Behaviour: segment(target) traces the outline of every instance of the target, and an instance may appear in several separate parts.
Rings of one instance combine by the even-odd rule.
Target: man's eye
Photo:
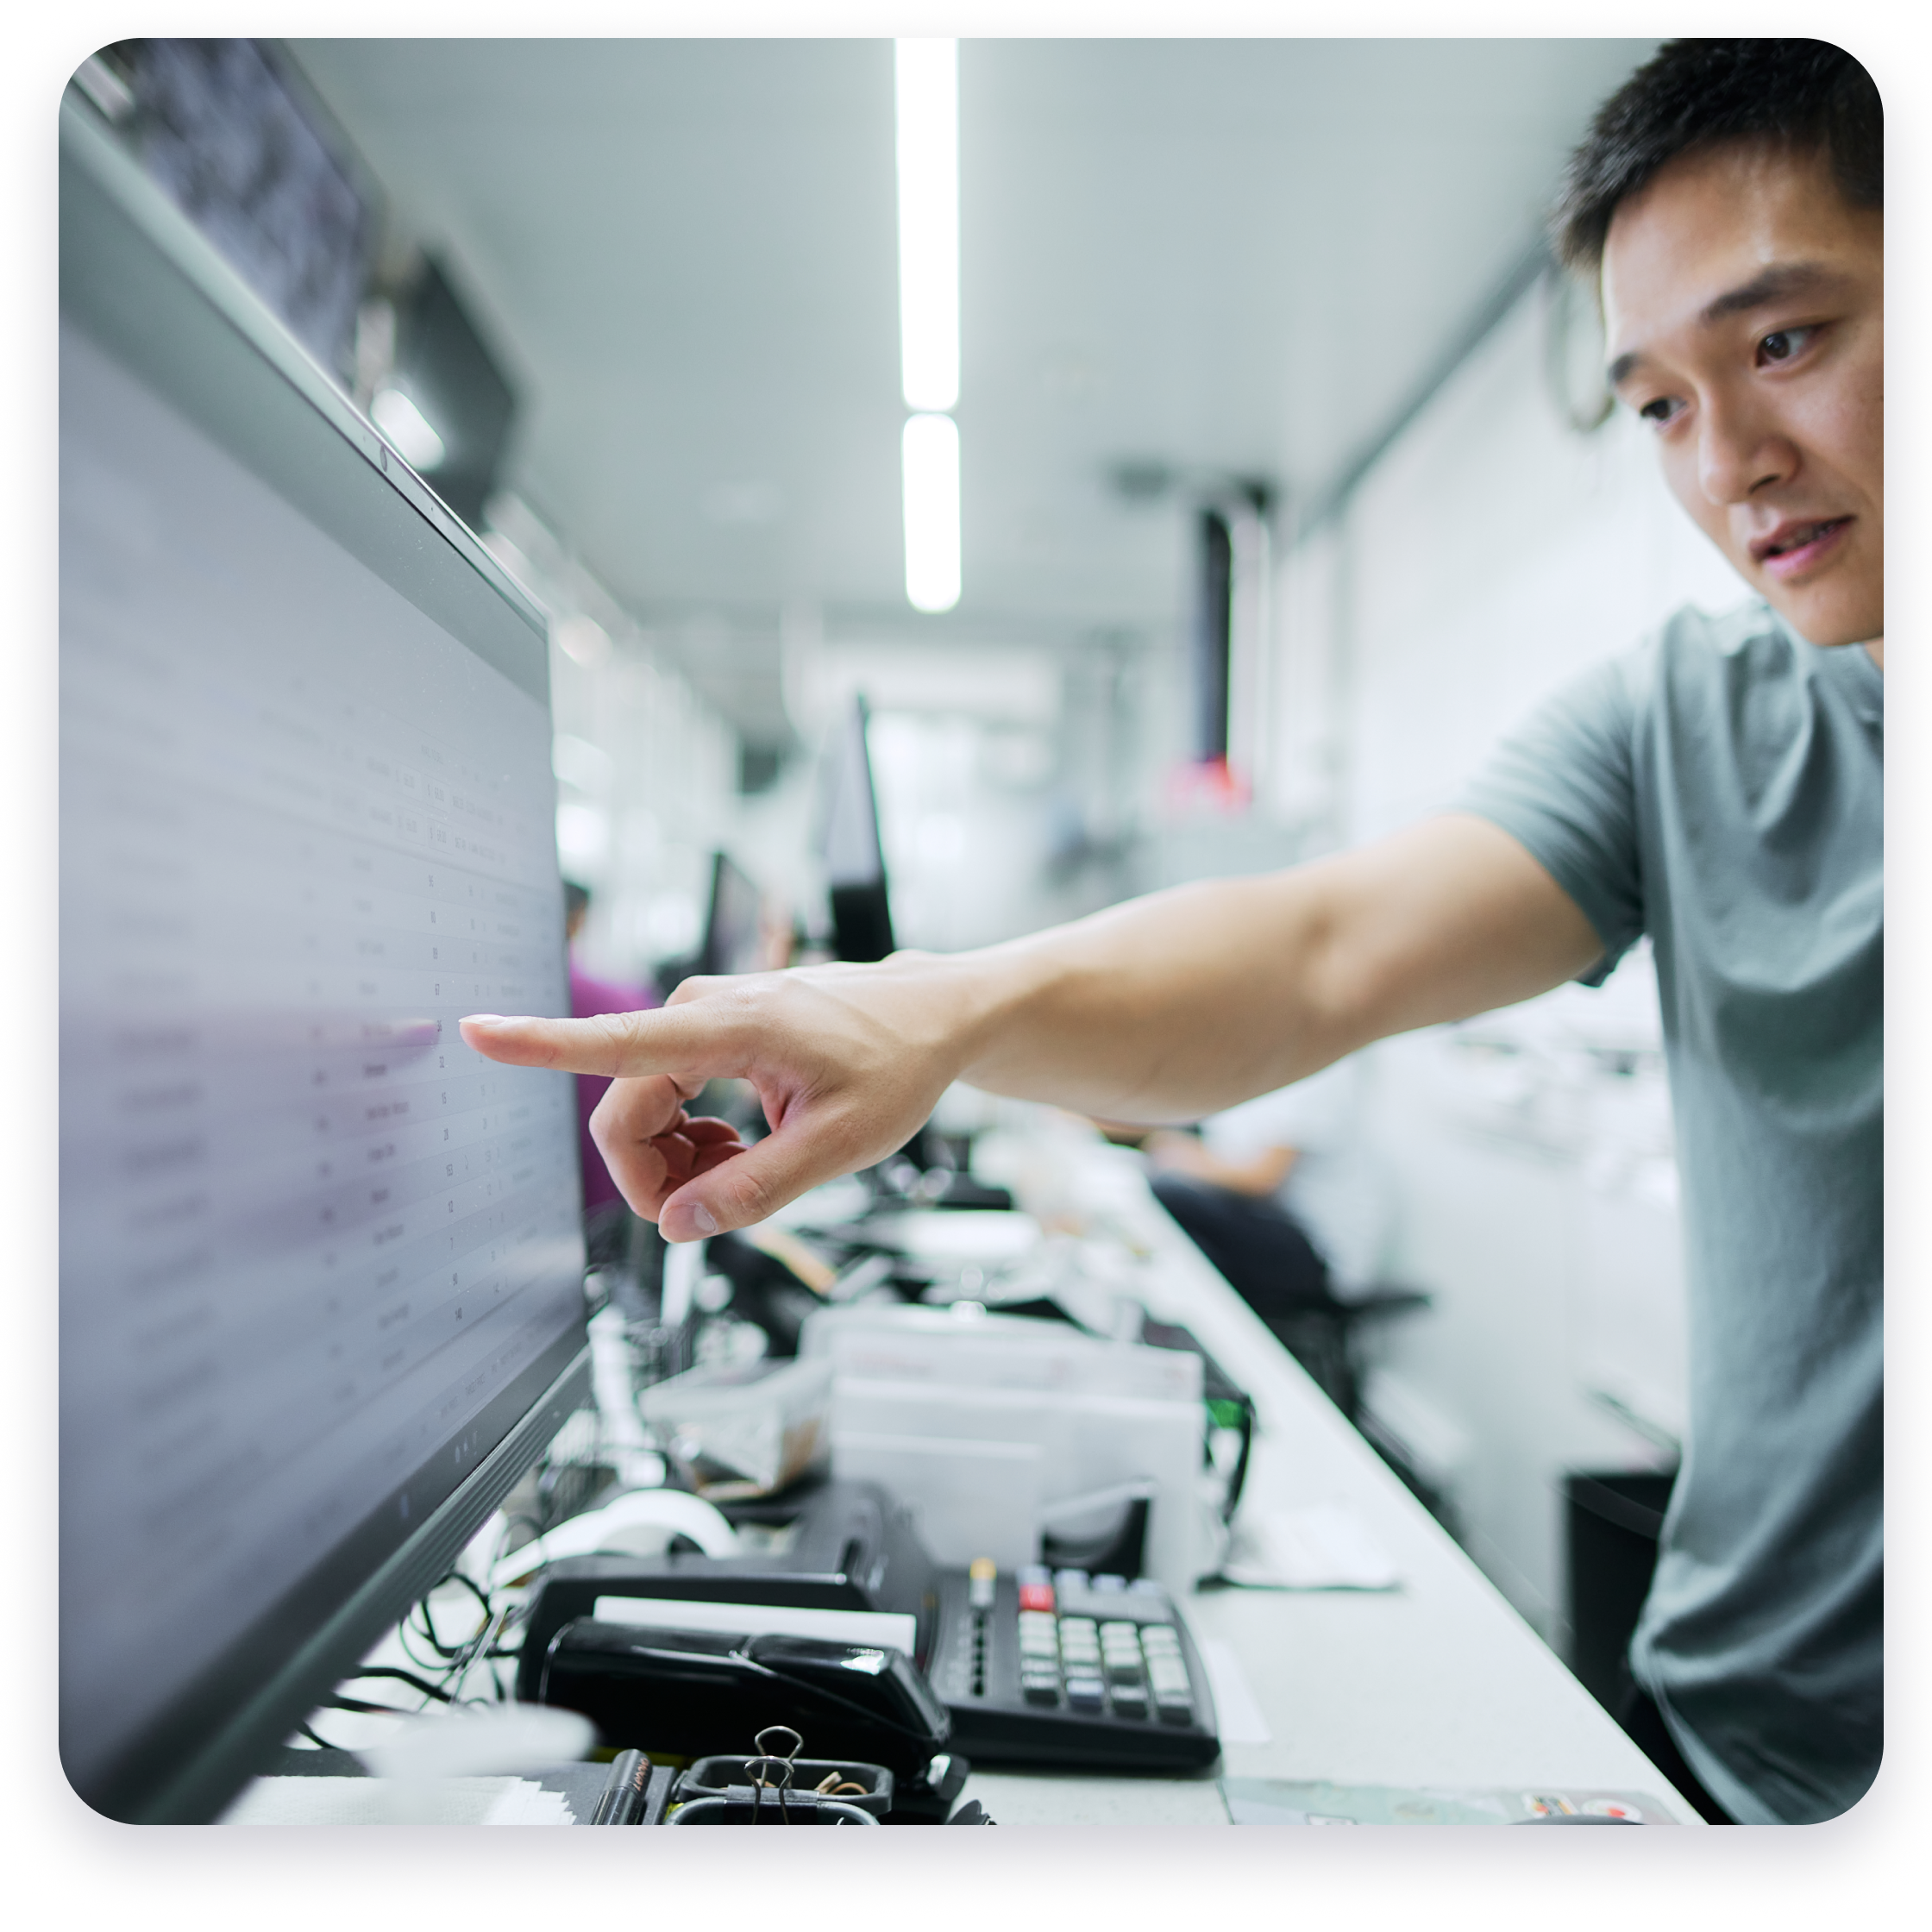
[[[1636,411],[1642,419],[1659,425],[1671,420],[1680,406],[1675,399],[1668,397],[1655,398],[1640,405]]]
[[[1778,364],[1791,360],[1805,348],[1816,332],[1816,326],[1805,326],[1774,331],[1761,339],[1758,346],[1759,361],[1762,363]]]

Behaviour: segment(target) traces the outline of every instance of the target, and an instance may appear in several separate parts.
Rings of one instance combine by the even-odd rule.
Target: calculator
[[[952,1745],[978,1765],[1055,1766],[1069,1769],[1184,1771],[1211,1766],[1220,1753],[1214,1707],[1203,1666],[1180,1612],[1164,1587],[1150,1579],[1033,1567],[1005,1575],[983,1559],[966,1571],[939,1571],[936,1625],[925,1674],[953,1719]]]

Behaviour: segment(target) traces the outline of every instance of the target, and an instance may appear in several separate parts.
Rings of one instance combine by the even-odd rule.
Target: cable
[[[459,1582],[475,1596],[486,1617],[493,1615],[493,1609],[489,1594],[464,1571],[453,1570],[435,1587],[441,1588],[444,1583]]]
[[[452,1701],[449,1692],[414,1672],[392,1666],[369,1666],[348,1673],[343,1681],[378,1678],[394,1679],[407,1684],[440,1702],[447,1703]]]

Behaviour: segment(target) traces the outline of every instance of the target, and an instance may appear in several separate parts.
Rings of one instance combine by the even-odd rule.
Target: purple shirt
[[[593,1140],[589,1126],[591,1115],[611,1081],[603,1076],[576,1076],[579,1111],[583,1208],[586,1213],[620,1201],[622,1196]],[[582,971],[573,960],[570,966],[571,1014],[578,1019],[654,1008],[661,1003],[656,994],[640,987],[619,985],[596,980]]]

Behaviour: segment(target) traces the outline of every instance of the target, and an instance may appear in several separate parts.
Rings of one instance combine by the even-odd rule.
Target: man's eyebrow
[[[1822,265],[1809,263],[1772,265],[1742,285],[1715,298],[1700,312],[1699,323],[1706,326],[1729,317],[1842,279]]]
[[[1842,278],[1818,263],[1773,264],[1744,283],[1715,298],[1698,313],[1699,326],[1709,327],[1727,317],[1841,281]],[[1606,375],[1610,387],[1618,388],[1644,359],[1641,350],[1632,350],[1616,357],[1609,365]]]

